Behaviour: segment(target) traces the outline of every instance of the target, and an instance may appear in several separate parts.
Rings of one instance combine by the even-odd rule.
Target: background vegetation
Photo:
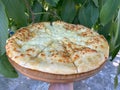
[[[16,72],[9,62],[8,61],[8,60],[5,53],[5,48],[6,39],[10,37],[18,28],[29,25],[29,24],[37,22],[48,21],[53,22],[51,21],[61,20],[70,23],[77,24],[81,24],[85,26],[90,28],[94,28],[98,33],[103,34],[108,41],[110,46],[110,56],[109,60],[112,61],[120,49],[120,0],[0,0],[0,73],[6,77],[16,77],[18,76]],[[118,82],[117,76],[120,74],[120,66],[119,64],[115,79],[115,86],[117,86]]]

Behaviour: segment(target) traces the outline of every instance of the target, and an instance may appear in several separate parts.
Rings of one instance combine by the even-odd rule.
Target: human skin
[[[73,82],[71,83],[51,83],[49,87],[49,90],[73,90]]]

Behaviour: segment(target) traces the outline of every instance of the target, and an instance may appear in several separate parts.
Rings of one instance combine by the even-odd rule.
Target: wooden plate
[[[14,66],[14,68],[20,72],[24,75],[29,77],[33,79],[47,82],[52,83],[64,83],[73,82],[78,80],[82,80],[92,76],[101,70],[105,63],[105,62],[99,67],[98,68],[91,71],[86,72],[82,73],[74,74],[67,75],[57,74],[53,74],[39,71],[26,68],[19,65],[9,58],[10,63]]]

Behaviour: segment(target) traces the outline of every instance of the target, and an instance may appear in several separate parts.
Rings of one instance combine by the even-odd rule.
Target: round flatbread
[[[85,27],[81,25],[78,25],[70,24],[60,21],[55,21],[57,22],[52,22],[52,24],[49,22],[44,22],[32,24],[26,27],[24,27],[20,29],[11,37],[7,40],[6,45],[6,52],[9,58],[21,66],[27,68],[34,70],[50,73],[57,74],[74,74],[87,72],[95,69],[99,67],[105,62],[109,55],[109,47],[107,42],[105,38],[101,35],[100,35],[96,32]]]

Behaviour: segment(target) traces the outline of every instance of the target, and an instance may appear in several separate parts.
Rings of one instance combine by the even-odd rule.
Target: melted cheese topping
[[[53,22],[51,26],[51,24],[47,22],[42,22],[44,23],[36,23],[24,28],[22,28],[14,35],[9,39],[7,40],[6,51],[9,58],[10,58],[20,65],[24,67],[36,70],[57,74],[70,74],[86,72],[97,68],[102,64],[103,64],[108,57],[109,51],[109,47],[107,42],[104,38],[104,37],[93,31],[83,26],[79,25],[68,24],[64,22]]]

